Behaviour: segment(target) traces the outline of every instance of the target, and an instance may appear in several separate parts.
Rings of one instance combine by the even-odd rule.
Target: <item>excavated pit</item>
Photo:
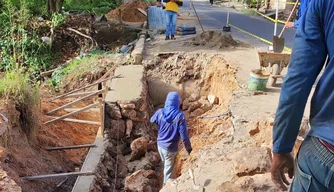
[[[189,158],[180,143],[180,156],[177,160],[177,176],[181,175],[197,159],[198,151],[202,148],[223,139],[229,139],[229,133],[232,126],[229,115],[218,118],[198,120],[197,116],[208,115],[217,115],[227,112],[233,93],[238,87],[235,77],[236,70],[229,65],[220,55],[215,54],[187,53],[173,55],[167,58],[158,58],[144,61],[143,65],[137,65],[121,66],[117,68],[114,75],[121,75],[122,78],[114,79],[110,85],[114,90],[109,92],[106,97],[105,134],[104,151],[100,157],[95,176],[89,186],[89,191],[122,191],[135,192],[158,191],[162,188],[163,168],[157,149],[157,126],[149,123],[149,117],[159,108],[163,106],[167,94],[171,91],[177,91],[181,94],[183,102],[182,109],[186,116],[193,149],[193,155]]]
[[[190,136],[193,149],[192,155],[188,156],[184,149],[182,144],[180,144],[180,156],[177,160],[177,174],[178,176],[185,172],[197,160],[198,152],[201,148],[208,146],[224,139],[229,143],[231,140],[231,134],[232,124],[229,115],[217,118],[207,119],[199,119],[196,117],[205,116],[210,116],[219,115],[229,111],[229,104],[233,96],[233,92],[239,88],[235,75],[237,71],[227,63],[221,55],[217,54],[189,53],[177,53],[168,57],[157,58],[146,61],[142,64],[147,68],[148,78],[147,80],[149,89],[149,94],[151,102],[155,109],[161,108],[169,91],[176,91],[180,93],[183,101],[182,105],[182,109],[187,118],[188,131]]]

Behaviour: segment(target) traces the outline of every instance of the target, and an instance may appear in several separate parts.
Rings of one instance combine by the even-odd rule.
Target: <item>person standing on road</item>
[[[157,110],[155,114],[151,117],[150,122],[158,124],[158,136],[157,141],[159,154],[164,164],[164,179],[163,184],[167,184],[166,183],[168,179],[174,177],[174,168],[175,164],[176,156],[178,152],[178,144],[181,136],[181,138],[189,155],[191,153],[192,149],[190,141],[187,130],[186,123],[185,115],[181,112],[180,107],[180,98],[178,92],[170,92],[167,96],[164,108]]]
[[[301,1],[298,12],[298,20],[294,22],[288,22],[285,24],[287,28],[293,28],[297,29],[299,27],[300,21],[302,17],[305,13],[309,3],[312,0],[301,0]]]
[[[290,178],[294,177],[289,191],[296,192],[317,192],[334,191],[334,112],[333,108],[334,104],[334,62],[333,58],[334,54],[334,24],[333,20],[334,16],[334,1],[322,0],[312,0],[300,21],[295,37],[289,67],[282,88],[279,103],[273,128],[273,159],[271,169],[271,173],[272,179],[276,186],[283,190],[287,190],[288,182],[285,175],[286,169]],[[311,129],[301,145],[295,161],[295,166],[291,152],[297,137],[305,107],[308,97],[317,77],[325,64],[326,56],[328,55],[329,60],[317,84],[311,101],[310,120]]]
[[[166,9],[165,7],[166,13],[166,36],[165,40],[167,40],[171,39],[175,40],[175,36],[177,20],[179,6],[183,6],[183,4],[182,0],[164,0],[165,3],[166,1]]]
[[[210,0],[210,3],[212,7],[213,5],[213,0]]]

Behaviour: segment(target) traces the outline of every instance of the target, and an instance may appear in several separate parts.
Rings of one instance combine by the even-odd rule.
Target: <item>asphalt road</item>
[[[230,19],[229,23],[235,26],[255,35],[263,38],[271,42],[273,38],[274,28],[274,23],[260,16],[253,16],[244,14],[238,12],[233,9],[229,9],[216,6],[211,7],[208,0],[208,2],[193,2],[196,9],[198,13],[204,28],[209,28],[222,29],[226,22],[226,18],[228,10],[230,10]],[[245,39],[256,45],[260,44],[264,45],[264,43],[257,40],[250,36],[240,32],[235,29],[232,29],[232,35],[240,39]],[[295,29],[287,29],[283,35],[285,42],[285,46],[292,48],[294,33],[295,35]],[[182,9],[189,9],[191,6],[189,0],[185,0]],[[282,24],[278,24],[278,29],[278,35],[284,26]]]

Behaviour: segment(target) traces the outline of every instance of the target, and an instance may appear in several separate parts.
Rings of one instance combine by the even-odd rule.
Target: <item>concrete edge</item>
[[[107,145],[107,141],[101,134],[101,127],[100,127],[97,134],[94,144],[97,146],[95,147],[90,149],[87,155],[82,167],[80,171],[96,171],[97,167],[101,160],[102,156],[104,153]],[[96,176],[94,175],[90,175],[92,176],[80,176],[77,178],[75,183],[72,189],[72,192],[89,192],[94,180]]]

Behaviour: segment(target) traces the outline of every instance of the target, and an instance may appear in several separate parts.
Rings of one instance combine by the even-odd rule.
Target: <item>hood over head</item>
[[[169,92],[166,99],[165,103],[165,107],[163,109],[163,116],[166,121],[170,123],[174,120],[177,115],[181,112],[179,108],[180,108],[180,97],[178,93],[176,92]]]

